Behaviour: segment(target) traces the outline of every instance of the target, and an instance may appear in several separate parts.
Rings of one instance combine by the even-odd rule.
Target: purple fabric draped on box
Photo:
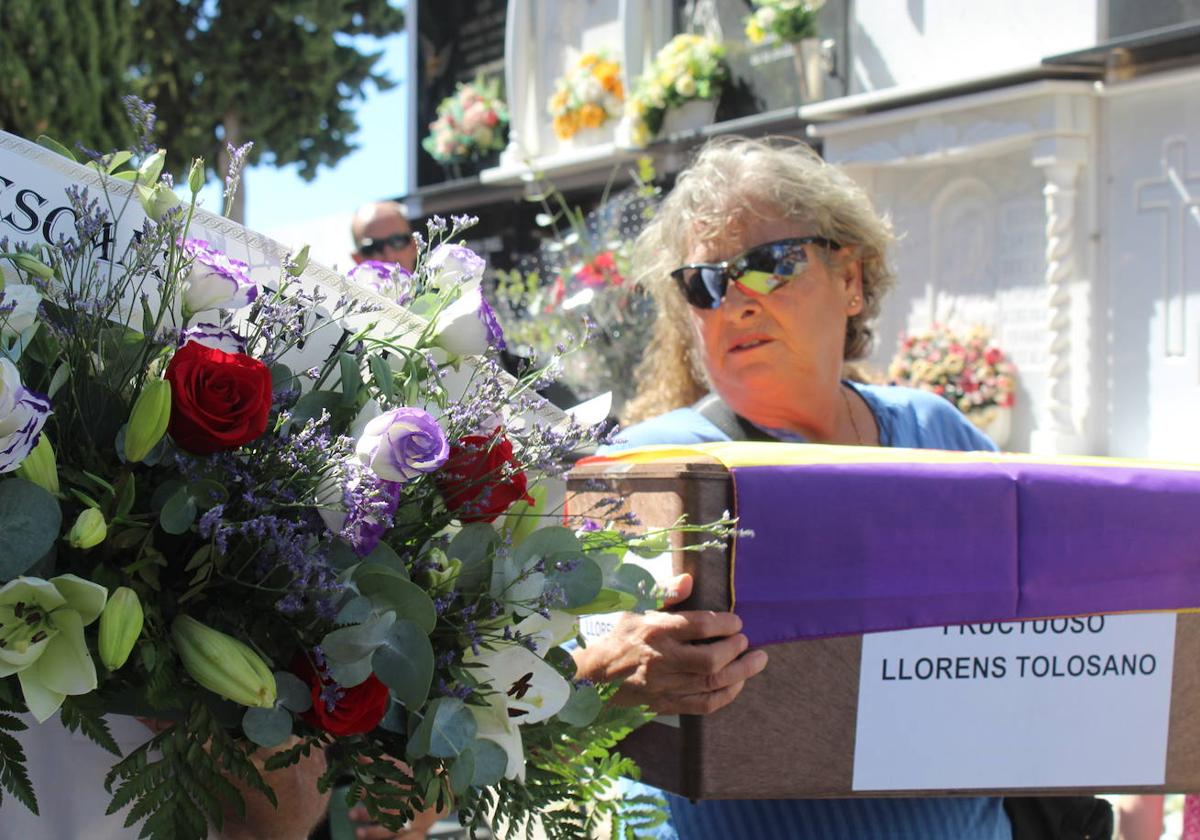
[[[752,644],[936,625],[1108,612],[1182,609],[1200,606],[1200,472],[1110,466],[1086,467],[1036,463],[914,464],[834,464],[733,467],[740,524],[755,535],[738,539],[735,549],[735,606]]]

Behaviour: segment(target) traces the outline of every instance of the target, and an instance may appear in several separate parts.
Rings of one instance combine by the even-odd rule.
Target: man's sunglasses
[[[380,253],[389,248],[396,250],[401,250],[408,247],[413,242],[413,234],[409,232],[403,232],[376,239],[368,237],[363,238],[359,245],[359,252],[364,256],[369,257],[375,254]]]
[[[840,249],[840,244],[824,237],[799,237],[779,240],[756,246],[729,260],[711,264],[690,264],[674,270],[671,274],[689,304],[700,309],[714,309],[720,306],[731,281],[744,290],[761,295],[768,294],[803,273],[810,261],[806,246],[817,245],[832,250]]]

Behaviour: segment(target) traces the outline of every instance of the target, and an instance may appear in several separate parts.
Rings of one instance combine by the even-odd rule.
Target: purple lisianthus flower
[[[443,243],[436,248],[424,264],[432,285],[444,287],[474,281],[481,281],[486,268],[485,260],[468,247],[447,243]]]
[[[186,257],[193,259],[192,267],[181,288],[183,304],[186,310],[191,313],[212,309],[238,309],[246,306],[255,300],[258,294],[258,288],[250,278],[248,264],[227,255],[211,247],[208,242],[198,239],[187,239],[180,244]]]
[[[365,260],[352,268],[346,276],[350,281],[366,287],[377,293],[389,298],[402,306],[412,301],[412,274],[400,264],[373,260]]]
[[[179,347],[189,342],[194,342],[210,348],[217,349],[227,353],[246,354],[246,342],[239,334],[232,330],[209,323],[200,323],[181,331]]]
[[[52,412],[48,399],[31,391],[23,386],[16,366],[7,358],[0,358],[0,475],[17,469],[36,445],[44,424]]]
[[[482,354],[490,347],[497,350],[506,348],[503,332],[491,307],[484,298],[478,281],[472,281],[462,287],[457,298],[438,313],[435,328],[435,342],[450,353],[460,356]]]
[[[386,481],[407,482],[423,474],[435,471],[445,463],[449,455],[449,445],[443,430],[432,416],[421,409],[402,407],[384,413],[368,422],[356,446],[356,453],[361,462]]]

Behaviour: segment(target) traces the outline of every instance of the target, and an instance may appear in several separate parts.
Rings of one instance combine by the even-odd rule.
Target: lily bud
[[[42,279],[52,279],[54,275],[54,270],[49,266],[31,254],[24,252],[9,255],[9,259],[19,268]]]
[[[205,180],[204,158],[195,158],[192,163],[188,176],[188,183],[189,189],[193,195],[199,193],[203,187]]]
[[[135,463],[144,459],[163,437],[167,429],[170,417],[172,397],[171,385],[166,379],[153,379],[147,381],[133,407],[127,427],[124,442],[124,453],[127,462]]]
[[[128,587],[119,587],[110,597],[100,617],[99,625],[98,646],[101,662],[111,671],[115,671],[124,665],[141,633],[144,621],[144,613],[136,593]]]
[[[43,433],[39,438],[38,442],[28,455],[21,463],[16,472],[16,476],[36,484],[52,494],[57,496],[60,492],[60,487],[57,469],[56,455],[47,435]]]
[[[274,706],[277,694],[275,677],[260,656],[245,644],[186,615],[180,615],[173,623],[171,633],[176,650],[185,669],[192,678],[203,687],[244,706],[270,708]]]
[[[457,558],[446,558],[444,553],[440,559],[440,564],[431,569],[427,572],[432,589],[453,589],[454,583],[461,573],[463,563]]]
[[[143,160],[138,170],[139,182],[145,185],[151,185],[157,182],[164,166],[166,153],[165,149],[160,149]]]
[[[89,549],[103,542],[107,535],[107,524],[103,515],[98,509],[89,508],[80,513],[66,537],[67,542],[73,547],[84,550]]]

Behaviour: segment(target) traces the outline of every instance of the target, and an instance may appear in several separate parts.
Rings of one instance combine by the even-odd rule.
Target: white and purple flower
[[[22,385],[19,372],[14,364],[6,358],[0,358],[0,475],[17,469],[34,448],[45,423],[52,412],[49,401],[44,397],[29,390]]]
[[[356,453],[360,461],[386,481],[402,483],[439,469],[449,457],[449,444],[443,431],[432,415],[418,408],[402,407],[384,413],[368,422],[356,446]]]
[[[331,480],[319,493],[317,510],[327,528],[348,542],[358,556],[364,557],[373,551],[392,524],[402,493],[402,486],[394,482],[381,480],[364,471],[351,474],[344,488]]]
[[[413,298],[413,281],[412,274],[400,264],[371,260],[365,260],[352,268],[347,275],[348,279],[394,301],[400,305],[407,305]]]
[[[438,313],[435,328],[435,343],[450,353],[458,356],[483,354],[489,347],[498,351],[506,348],[502,329],[495,316],[494,312],[483,296],[479,280],[475,280],[463,285],[457,298]]]
[[[213,349],[217,349],[227,353],[240,354],[246,354],[246,342],[236,331],[210,323],[199,323],[181,331],[179,343],[181,347],[191,341]]]
[[[185,256],[194,260],[191,269],[182,284],[182,295],[183,305],[188,314],[213,309],[238,309],[246,306],[255,300],[258,294],[258,287],[250,278],[248,264],[227,255],[211,247],[206,241],[198,239],[186,239],[181,246]]]
[[[439,287],[446,287],[473,281],[477,283],[482,280],[486,267],[484,259],[467,247],[443,242],[431,253],[425,265],[430,284]]]

